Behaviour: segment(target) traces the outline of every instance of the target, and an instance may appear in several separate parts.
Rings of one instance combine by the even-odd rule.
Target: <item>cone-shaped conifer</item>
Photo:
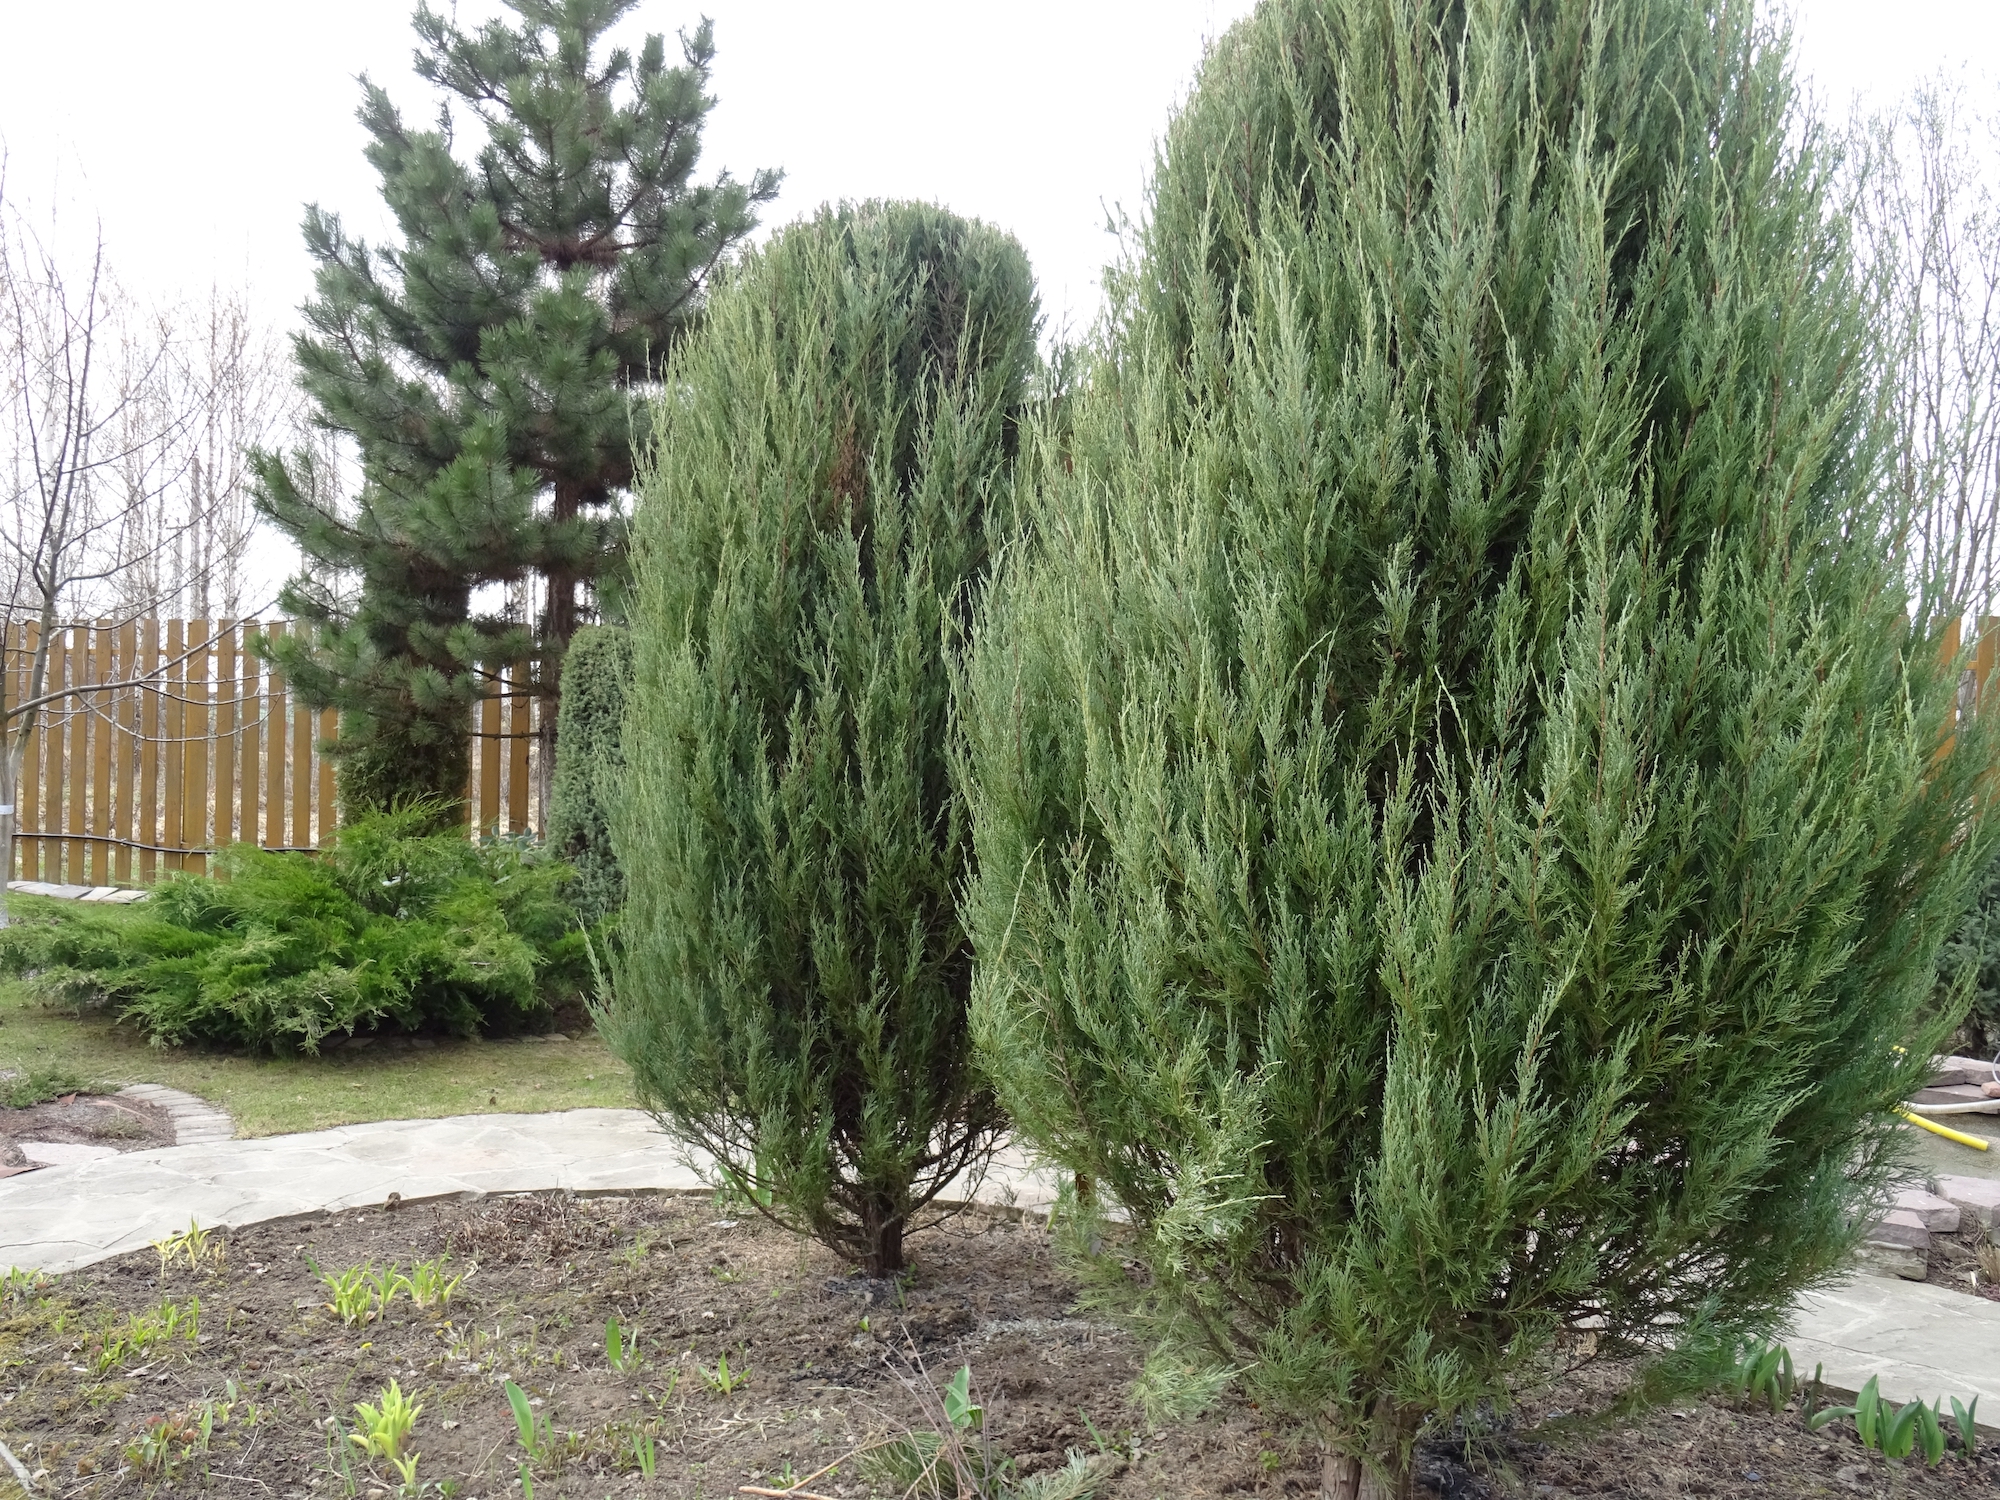
[[[1792,89],[1784,47],[1740,0],[1270,0],[1217,45],[1164,145],[1141,243],[1067,433],[1023,448],[1025,546],[995,568],[963,697],[974,842],[975,1034],[1018,1127],[1131,1220],[1105,1229],[1090,1283],[1160,1339],[1142,1389],[1167,1406],[1234,1377],[1319,1430],[1329,1493],[1407,1494],[1413,1441],[1426,1422],[1505,1393],[1567,1329],[1595,1328],[1599,1350],[1699,1350],[1778,1319],[1800,1288],[1835,1274],[1889,1168],[1893,1104],[1921,1074],[1932,964],[1989,844],[1975,801],[1985,746],[1950,730],[1954,687],[1936,657],[1942,616],[1898,558],[1869,322],[1822,144]]]
[[[635,659],[612,836],[627,888],[606,1036],[632,1067],[641,1102],[679,1135],[702,1146],[749,1199],[880,1276],[901,1266],[904,1230],[954,1175],[983,1160],[1001,1120],[972,1063],[966,1009],[972,955],[956,909],[970,845],[949,777],[949,643],[988,564],[987,513],[1006,498],[1018,416],[1034,362],[1035,300],[1027,261],[1010,237],[927,205],[879,204],[828,211],[780,233],[714,296],[704,328],[669,366],[635,518],[631,626]]]
[[[448,812],[464,792],[471,704],[488,688],[490,670],[532,655],[541,692],[556,692],[562,656],[588,602],[579,595],[622,556],[619,503],[630,480],[635,431],[630,386],[649,384],[696,315],[710,272],[754,225],[754,207],[775,194],[776,177],[696,179],[713,46],[707,22],[683,39],[681,62],[670,66],[663,37],[649,34],[636,53],[603,40],[638,0],[505,0],[515,17],[468,30],[426,4],[416,10],[417,70],[446,100],[436,128],[411,129],[384,89],[364,79],[360,117],[399,241],[374,247],[350,237],[335,214],[309,209],[304,236],[319,269],[295,356],[317,422],[352,439],[361,466],[358,505],[339,506],[308,455],[259,455],[260,509],[298,542],[309,566],[287,591],[283,607],[314,627],[283,638],[275,654],[306,701],[342,710],[338,771],[345,815],[426,797]],[[472,612],[477,586],[536,577],[546,586],[536,619]]]

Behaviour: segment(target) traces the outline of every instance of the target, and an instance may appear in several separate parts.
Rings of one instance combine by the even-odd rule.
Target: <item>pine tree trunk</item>
[[[547,594],[543,636],[547,651],[542,664],[542,718],[536,730],[540,753],[536,779],[536,825],[546,837],[553,788],[562,663],[577,628],[577,574],[575,568],[560,563],[547,570]],[[558,524],[575,519],[580,509],[580,488],[574,482],[558,480],[553,488],[552,517]]]

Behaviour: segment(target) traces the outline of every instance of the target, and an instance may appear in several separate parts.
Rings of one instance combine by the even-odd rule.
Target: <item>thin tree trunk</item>
[[[1398,1478],[1385,1478],[1353,1457],[1329,1453],[1323,1457],[1320,1500],[1407,1500],[1411,1492],[1411,1476],[1407,1473]]]
[[[548,809],[552,793],[562,662],[577,627],[577,572],[567,565],[555,565],[548,569],[546,611],[543,634],[546,648],[541,666],[540,723],[537,728],[540,754],[536,778],[536,818],[538,830],[546,837]],[[580,511],[581,497],[578,485],[558,479],[553,489],[552,518],[558,525],[573,520]]]
[[[0,931],[9,926],[8,890],[11,884],[15,866],[15,836],[17,825],[16,795],[25,736],[9,733],[5,738],[4,752],[0,752]]]
[[[894,1276],[904,1269],[903,1235],[906,1221],[890,1201],[871,1197],[864,1202],[862,1230],[868,1241],[863,1261],[865,1275],[874,1278]]]

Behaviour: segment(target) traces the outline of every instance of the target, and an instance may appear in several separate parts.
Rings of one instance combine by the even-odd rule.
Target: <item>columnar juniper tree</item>
[[[593,924],[615,913],[623,902],[623,879],[610,838],[609,815],[623,771],[622,732],[631,668],[631,635],[621,626],[608,625],[583,628],[573,639],[564,667],[564,687],[558,719],[556,764],[548,815],[548,843],[576,872],[570,894],[585,922]]]
[[[1035,300],[1027,261],[1011,238],[928,205],[877,204],[831,210],[782,232],[716,292],[703,331],[670,363],[634,522],[633,675],[623,747],[626,769],[611,829],[627,887],[612,1002],[601,1022],[649,1110],[707,1151],[752,1200],[879,1276],[901,1267],[904,1229],[955,1173],[984,1159],[1001,1119],[971,1060],[966,1010],[972,956],[956,910],[969,844],[949,775],[949,642],[987,563],[987,514],[1008,494],[1016,425],[1034,360]]]
[[[1975,796],[1986,744],[1950,730],[1953,689],[1934,648],[1946,608],[1905,587],[1887,492],[1881,376],[1820,139],[1794,99],[1783,44],[1735,0],[1272,0],[1218,43],[1165,143],[1139,251],[1069,430],[1023,446],[1025,545],[995,569],[965,681],[975,1033],[1019,1129],[1131,1217],[1093,1282],[1160,1340],[1142,1389],[1169,1405],[1239,1375],[1264,1402],[1315,1424],[1329,1494],[1404,1495],[1423,1424],[1506,1392],[1566,1328],[1595,1327],[1602,1348],[1696,1353],[1773,1322],[1801,1287],[1833,1274],[1892,1158],[1890,1106],[1922,1073],[1932,963],[1990,843]]]
[[[342,709],[340,786],[347,815],[426,795],[448,806],[463,794],[470,705],[482,691],[481,671],[534,653],[551,692],[589,585],[621,555],[616,502],[630,480],[635,433],[630,387],[649,383],[693,319],[709,276],[776,190],[776,175],[695,182],[713,46],[706,22],[683,42],[684,63],[670,68],[661,36],[649,35],[636,55],[599,44],[638,0],[507,0],[520,25],[492,21],[473,33],[420,5],[416,68],[449,105],[436,130],[410,130],[384,90],[366,81],[360,117],[402,245],[372,248],[347,236],[336,216],[311,208],[304,233],[319,270],[296,351],[301,381],[323,425],[355,440],[363,478],[356,515],[323,501],[306,456],[261,455],[259,506],[301,544],[310,568],[287,592],[286,608],[316,628],[287,637],[275,653],[307,701]],[[471,614],[474,587],[532,575],[547,583],[539,620],[514,622]],[[485,133],[475,157],[456,152],[455,126],[472,121]],[[333,588],[341,579],[359,584],[358,598]]]

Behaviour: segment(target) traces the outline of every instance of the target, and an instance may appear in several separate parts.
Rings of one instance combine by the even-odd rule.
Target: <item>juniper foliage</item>
[[[558,716],[555,771],[549,809],[549,844],[577,873],[570,895],[586,922],[594,925],[615,914],[623,903],[624,883],[610,837],[609,817],[624,764],[621,741],[632,658],[630,635],[621,625],[584,627],[574,638],[565,661],[565,685]]]
[[[950,690],[946,643],[988,561],[988,512],[1003,498],[1034,355],[1035,299],[1027,261],[1010,237],[928,205],[841,206],[779,233],[715,294],[704,329],[670,365],[634,520],[633,675],[613,836],[627,891],[605,1030],[651,1112],[706,1150],[751,1200],[879,1276],[900,1268],[905,1227],[954,1175],[983,1161],[1001,1121],[988,1088],[972,1066],[965,1010],[972,956],[955,907],[970,846],[949,776]]]
[[[1890,1106],[1920,1081],[1932,967],[1992,843],[1976,797],[1987,732],[1950,733],[1954,683],[1936,656],[1947,606],[1905,586],[1869,304],[1833,193],[1834,162],[1792,89],[1784,44],[1736,0],[1269,0],[1217,44],[1161,149],[1148,218],[1067,429],[1032,435],[1021,462],[1026,543],[995,569],[964,682],[965,774],[978,854],[966,912],[979,957],[972,1012],[982,1053],[1021,1132],[1130,1217],[1129,1241],[1078,1220],[1091,1287],[1157,1339],[1151,1393],[1212,1392],[1230,1376],[1318,1429],[1329,1493],[1404,1494],[1423,1425],[1506,1393],[1564,1330],[1598,1319],[1600,1348],[1685,1357],[1776,1320],[1799,1290],[1835,1273],[1894,1157]]]
[[[108,1008],[160,1045],[198,1043],[312,1053],[330,1036],[389,1031],[505,1034],[547,1021],[555,1005],[578,1000],[588,968],[587,948],[565,890],[569,868],[509,840],[473,845],[458,831],[426,833],[436,814],[421,806],[359,820],[343,828],[334,847],[314,853],[273,853],[245,844],[217,853],[217,875],[173,874],[162,880],[140,908],[113,914],[82,908],[16,924],[0,936],[0,972],[24,974],[44,996]]]

